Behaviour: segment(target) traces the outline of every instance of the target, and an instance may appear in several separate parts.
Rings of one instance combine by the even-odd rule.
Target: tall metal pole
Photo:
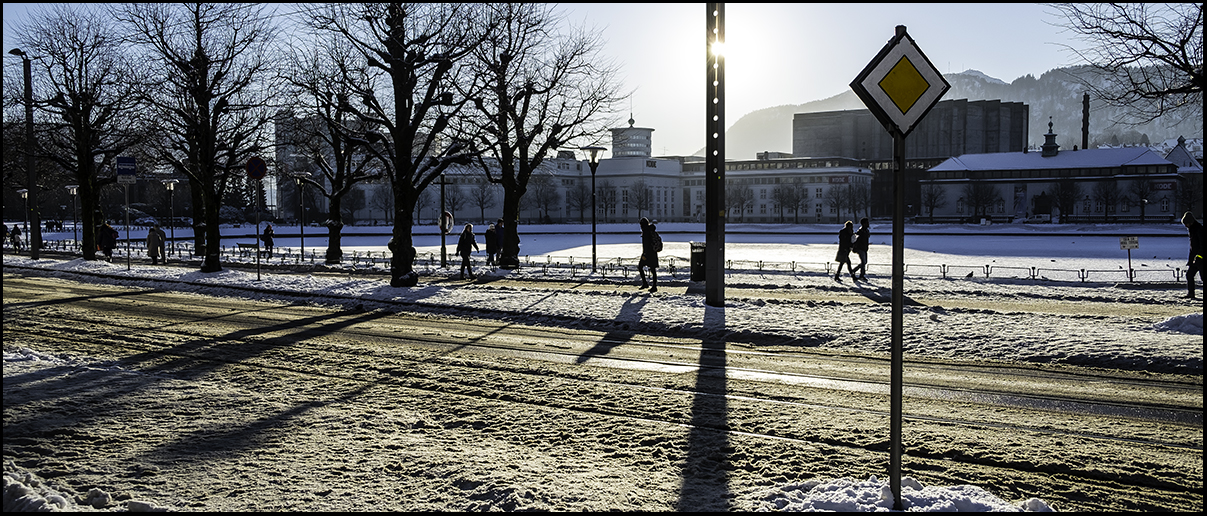
[[[593,160],[590,164],[592,189],[591,192],[592,216],[592,271],[594,274],[597,270],[597,217],[596,213],[597,209],[596,200],[596,171],[599,164]]]
[[[440,177],[440,218],[438,224],[438,228],[441,235],[441,268],[447,268],[446,232],[443,226],[443,222],[445,210],[445,178],[443,174]]]
[[[28,199],[26,204],[27,218],[27,235],[30,247],[30,258],[34,260],[39,259],[42,240],[38,207],[33,155],[34,147],[33,113],[32,98],[32,82],[31,61],[25,52],[14,48],[9,53],[21,57],[23,61],[24,81],[25,125],[25,159],[27,178]]]
[[[892,248],[893,257],[892,270],[891,358],[890,447],[890,487],[895,499],[894,510],[903,510],[900,491],[901,478],[902,400],[903,364],[903,329],[904,219],[905,203],[904,199],[905,179],[905,138],[900,131],[893,131],[893,148],[895,168],[894,181],[893,231]]]
[[[131,270],[131,251],[130,224],[129,217],[130,213],[128,188],[129,184],[124,184],[125,200],[125,219],[127,260],[127,269]]]
[[[299,200],[300,204],[299,209],[299,220],[300,242],[299,262],[301,262],[304,256],[304,228],[305,224],[304,215],[304,181],[298,177],[294,177],[299,187]]]
[[[705,282],[706,304],[715,307],[724,307],[725,191],[724,55],[719,51],[724,39],[724,3],[708,3],[706,24],[707,78],[706,101],[706,166],[705,170],[706,202],[706,229]]]
[[[73,202],[73,239],[78,247],[79,246],[78,231],[78,217],[77,198],[78,200],[77,187],[72,186],[71,191]]]

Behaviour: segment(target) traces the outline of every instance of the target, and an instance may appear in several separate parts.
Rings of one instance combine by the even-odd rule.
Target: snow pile
[[[885,512],[893,509],[893,497],[890,485],[873,475],[867,481],[856,481],[850,477],[823,481],[810,481],[797,485],[786,485],[773,488],[762,498],[762,505],[759,509],[765,511]],[[965,485],[946,487],[925,486],[908,476],[901,479],[901,494],[905,510],[919,512],[1054,512],[1046,503],[1034,497],[1016,506],[997,498],[980,487]]]
[[[111,512],[121,511],[138,512],[164,512],[171,509],[145,501],[129,500],[123,503],[115,503],[114,497],[104,490],[93,488],[83,495],[76,494],[69,488],[50,485],[32,473],[19,467],[11,460],[7,460],[4,465],[3,484],[3,512],[79,512],[99,510]],[[9,354],[5,353],[5,360],[9,361]]]
[[[1181,333],[1196,335],[1203,335],[1203,313],[1193,313],[1186,315],[1171,317],[1161,322],[1157,323],[1153,326],[1157,331]]]

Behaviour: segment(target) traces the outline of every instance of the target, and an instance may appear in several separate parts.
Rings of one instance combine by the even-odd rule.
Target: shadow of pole
[[[728,441],[726,365],[725,344],[723,338],[702,341],[695,390],[696,394],[691,407],[691,427],[686,454],[683,466],[681,490],[676,511],[731,511],[732,494],[728,484],[731,456],[733,449]],[[725,317],[724,307],[705,307],[704,325],[711,335],[724,335]]]

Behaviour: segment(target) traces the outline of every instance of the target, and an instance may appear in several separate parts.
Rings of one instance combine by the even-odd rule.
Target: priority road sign
[[[951,87],[906,32],[902,29],[883,48],[850,85],[857,95],[890,133],[898,132],[903,136],[908,135],[916,125]]]

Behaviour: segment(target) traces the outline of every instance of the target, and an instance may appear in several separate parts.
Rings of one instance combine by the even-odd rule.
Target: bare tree
[[[391,246],[391,286],[411,286],[415,284],[412,228],[421,193],[453,164],[468,164],[475,155],[468,137],[457,132],[455,120],[460,114],[465,99],[455,100],[453,92],[463,61],[473,49],[479,47],[486,32],[479,22],[483,6],[472,4],[390,4],[314,4],[307,13],[307,23],[313,28],[330,31],[346,39],[372,69],[382,70],[381,84],[361,85],[346,80],[355,92],[341,107],[357,114],[364,126],[371,129],[365,132],[366,149],[379,159],[393,190],[395,216]]]
[[[921,188],[921,204],[928,212],[930,223],[934,224],[934,211],[947,205],[946,194],[946,189],[934,184],[927,184]]]
[[[538,209],[545,211],[542,217],[538,212],[538,217],[542,222],[550,220],[549,212],[555,207],[560,206],[562,199],[557,187],[555,178],[551,174],[543,173],[538,173],[531,176],[529,182],[533,202],[532,205]]]
[[[1077,34],[1088,46],[1083,49],[1070,49],[1088,64],[1088,75],[1081,79],[1094,96],[1112,105],[1123,107],[1133,124],[1141,124],[1175,114],[1182,118],[1193,117],[1202,122],[1204,85],[1203,52],[1204,3],[1127,4],[1105,3],[1049,3],[1068,21],[1062,25]]]
[[[265,129],[271,121],[267,106],[274,87],[269,63],[276,61],[270,51],[277,32],[263,4],[164,3],[160,4],[114,4],[111,14],[129,28],[129,38],[147,52],[142,57],[150,66],[151,77],[143,87],[143,100],[151,106],[151,113],[162,127],[164,137],[156,149],[158,157],[189,179],[193,200],[196,243],[204,252],[201,272],[221,271],[220,253],[219,208],[232,179],[243,175],[249,158],[260,154],[268,147]]]
[[[518,267],[519,238],[517,224],[521,199],[527,190],[529,180],[551,153],[567,142],[579,140],[586,144],[595,143],[593,138],[607,128],[613,104],[620,100],[615,68],[601,62],[598,55],[603,43],[599,33],[575,28],[563,34],[556,29],[561,20],[549,4],[488,3],[489,17],[483,21],[489,36],[474,52],[475,64],[474,82],[463,90],[471,98],[478,116],[475,120],[475,133],[480,135],[477,141],[498,166],[497,170],[482,160],[482,167],[490,180],[503,186],[503,219],[507,222],[500,237],[500,263],[503,268]]]
[[[965,184],[962,194],[964,200],[972,209],[973,219],[983,216],[987,216],[992,206],[1003,199],[999,192],[997,187],[981,181],[972,181]]]
[[[496,195],[492,184],[485,178],[480,178],[476,185],[470,190],[470,200],[473,205],[479,208],[481,220],[486,221],[485,210],[496,206]]]
[[[138,100],[139,69],[131,64],[121,46],[121,36],[114,25],[104,17],[97,6],[86,4],[54,4],[52,8],[34,12],[27,25],[19,31],[19,44],[27,54],[39,57],[31,62],[41,70],[32,74],[34,98],[46,99],[34,105],[49,116],[36,125],[39,130],[36,140],[43,149],[37,157],[51,161],[72,178],[68,181],[77,183],[82,227],[87,228],[81,236],[83,257],[88,260],[97,259],[95,233],[90,229],[99,226],[100,191],[103,186],[116,183],[116,176],[111,173],[117,155],[125,155],[148,137],[147,128]],[[40,181],[54,179],[54,174],[38,173]],[[144,160],[144,168],[151,164]]]
[[[606,179],[599,182],[597,186],[597,202],[598,208],[604,216],[604,220],[614,220],[607,217],[610,215],[614,215],[619,199],[618,189],[610,179]]]
[[[742,216],[741,220],[745,222],[745,212],[747,207],[752,205],[754,198],[754,193],[751,187],[747,184],[740,184],[736,183],[731,185],[726,189],[725,196],[725,203],[730,216],[735,212]]]
[[[1125,198],[1120,201],[1140,208],[1140,222],[1144,224],[1146,215],[1146,208],[1149,200],[1156,192],[1154,185],[1149,175],[1146,173],[1130,182],[1127,193],[1135,197],[1135,200]]]
[[[795,215],[794,223],[799,223],[799,213],[796,208],[799,203],[798,197],[801,191],[794,186],[800,183],[784,183],[775,187],[772,191],[772,199],[774,200],[780,216],[780,223],[784,223],[784,210],[791,209]]]
[[[383,182],[373,183],[372,194],[369,203],[369,208],[372,210],[381,211],[386,223],[390,222],[390,215],[393,211],[393,197],[388,185]]]
[[[1121,192],[1117,184],[1114,180],[1099,181],[1095,183],[1091,190],[1091,198],[1096,202],[1102,204],[1103,208],[1103,221],[1108,222],[1110,216],[1115,213],[1115,209],[1119,202],[1121,197]]]
[[[455,216],[458,216],[459,210],[469,202],[469,196],[464,190],[462,185],[458,184],[451,184],[446,186],[444,194],[444,209]]]
[[[1192,211],[1201,219],[1203,215],[1203,197],[1204,187],[1202,175],[1190,175],[1188,176],[1183,176],[1178,185],[1178,189],[1176,193],[1176,201],[1181,211]]]
[[[591,209],[591,191],[585,181],[579,180],[571,187],[566,191],[566,200],[568,210],[578,211],[580,220],[580,224],[584,222],[584,212]]]
[[[1054,185],[1053,194],[1062,222],[1070,222],[1075,215],[1077,202],[1082,198],[1083,192],[1081,184],[1070,179],[1064,179],[1059,181]]]
[[[304,173],[297,176],[327,199],[328,213],[325,225],[328,229],[328,245],[325,257],[326,264],[339,264],[342,259],[343,202],[354,190],[355,185],[381,178],[383,172],[376,159],[362,144],[366,129],[359,117],[346,108],[349,99],[357,92],[369,89],[375,78],[364,58],[345,40],[328,32],[312,35],[309,45],[293,49],[283,79],[290,87],[290,108],[277,115],[278,133],[294,153],[303,155],[318,167],[323,181]]]
[[[835,211],[837,217],[841,220],[844,215],[844,210],[848,209],[848,197],[844,193],[841,188],[835,187],[831,187],[826,190],[823,199],[825,203]]]
[[[631,195],[631,203],[638,211],[638,218],[642,217],[644,211],[650,211],[654,202],[654,196],[652,191],[644,179],[639,179],[631,184],[629,188]]]

